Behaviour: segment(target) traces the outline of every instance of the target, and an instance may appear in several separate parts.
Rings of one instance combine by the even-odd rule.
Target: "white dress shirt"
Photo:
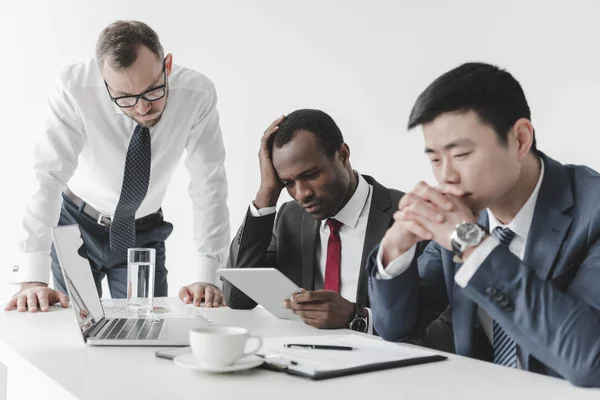
[[[94,59],[64,68],[49,101],[49,107],[38,135],[33,157],[33,163],[36,181],[22,221],[22,235],[19,239],[19,269],[13,273],[13,282],[39,281],[48,283],[51,260],[49,253],[51,244],[50,228],[57,225],[62,201],[61,194],[67,186],[80,198],[102,214],[112,217],[118,202],[123,180],[126,154],[136,123],[111,101]],[[185,163],[191,178],[189,193],[192,200],[194,215],[193,225],[197,254],[197,261],[194,272],[194,281],[217,283],[216,269],[224,264],[230,237],[226,176],[224,166],[225,153],[216,105],[217,97],[213,83],[200,73],[180,66],[174,66],[168,80],[168,93],[167,104],[161,120],[150,129],[152,153],[150,181],[147,194],[136,213],[136,219],[156,212],[160,209],[169,181],[184,151],[188,154]]]
[[[346,204],[333,218],[344,224],[339,231],[341,243],[340,288],[340,295],[351,302],[355,302],[357,292],[359,275],[361,267],[362,255],[372,197],[373,188],[358,172],[358,184],[354,194]],[[327,246],[329,238],[329,227],[324,219],[320,224],[319,234],[320,238],[317,244],[315,257],[319,268],[319,273],[315,275],[315,290],[321,290],[324,286],[323,277],[325,277],[327,250]],[[276,207],[267,207],[259,210],[251,203],[250,210],[252,215],[256,217],[272,214],[276,211]],[[369,315],[368,333],[372,333],[372,324],[371,311],[367,308]]]
[[[541,171],[536,186],[528,199],[508,225],[501,224],[491,211],[487,209],[489,224],[489,231],[493,232],[495,228],[499,227],[512,229],[515,235],[509,246],[509,250],[519,258],[523,260],[529,233],[545,169],[543,161],[541,161]],[[455,276],[455,282],[463,288],[467,286],[468,282],[489,255],[500,243],[496,237],[490,236],[474,249],[468,259],[459,269]],[[378,279],[391,279],[401,274],[409,268],[415,251],[415,245],[410,250],[389,264],[387,268],[382,267],[382,248],[380,247],[377,258]],[[478,316],[487,338],[493,345],[493,321],[483,308],[478,307]]]

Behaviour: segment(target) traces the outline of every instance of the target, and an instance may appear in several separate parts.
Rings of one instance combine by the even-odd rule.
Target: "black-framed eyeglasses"
[[[167,78],[166,71],[166,66],[163,61],[163,71],[164,81],[162,85],[152,88],[138,95],[129,95],[125,96],[113,97],[111,93],[108,85],[106,81],[104,80],[105,85],[108,93],[111,99],[115,104],[121,108],[127,108],[134,107],[138,102],[140,97],[149,102],[156,101],[164,97],[166,93]]]

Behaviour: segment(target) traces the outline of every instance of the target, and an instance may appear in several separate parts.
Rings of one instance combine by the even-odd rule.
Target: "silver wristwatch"
[[[481,243],[486,234],[486,229],[475,223],[464,222],[457,225],[451,236],[451,242],[454,255],[454,261],[462,263],[462,255],[468,248],[476,246]]]
[[[368,330],[368,319],[363,316],[366,312],[365,308],[355,302],[354,305],[355,311],[353,319],[350,322],[348,328],[355,331],[366,333]]]

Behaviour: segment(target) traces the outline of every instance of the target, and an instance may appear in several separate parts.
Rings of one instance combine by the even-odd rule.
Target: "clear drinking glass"
[[[128,251],[128,268],[127,297],[128,311],[136,315],[148,315],[152,310],[154,293],[155,271],[155,261],[156,251],[152,248],[130,248]]]

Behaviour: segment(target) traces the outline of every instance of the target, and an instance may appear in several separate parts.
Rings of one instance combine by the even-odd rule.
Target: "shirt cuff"
[[[250,212],[253,217],[260,217],[272,214],[276,212],[276,206],[268,207],[263,208],[259,209],[256,208],[253,201],[250,204]]]
[[[50,276],[51,257],[47,254],[43,253],[23,253],[18,256],[18,264],[14,267],[9,283],[16,284],[27,282],[40,282],[48,284]]]
[[[221,282],[216,271],[222,267],[221,263],[214,259],[206,257],[199,257],[198,265],[197,265],[194,276],[194,282],[198,282],[209,283],[221,288]]]
[[[416,250],[416,245],[413,245],[411,248],[399,257],[390,263],[385,268],[382,263],[383,252],[383,248],[384,247],[380,246],[376,257],[377,267],[377,272],[376,279],[380,279],[387,280],[392,279],[398,276],[407,270],[410,266],[415,254]]]
[[[476,273],[480,266],[494,249],[501,243],[494,237],[490,236],[476,247],[467,260],[459,269],[455,276],[455,281],[461,288],[465,288],[472,276]]]
[[[373,335],[373,324],[372,313],[370,308],[366,308],[368,315],[367,321],[368,325],[367,334]]]

